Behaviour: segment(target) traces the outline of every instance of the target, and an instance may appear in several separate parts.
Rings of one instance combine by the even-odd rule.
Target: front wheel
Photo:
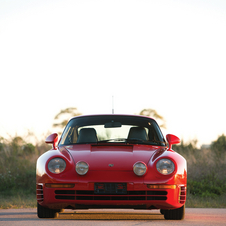
[[[184,219],[185,211],[185,205],[183,205],[183,206],[177,209],[168,210],[164,210],[164,218],[167,220],[180,220]]]
[[[165,210],[164,209],[160,209],[160,212],[163,216],[165,212]]]
[[[39,218],[53,218],[57,217],[57,214],[58,210],[51,209],[41,206],[38,202],[37,204],[37,214]]]

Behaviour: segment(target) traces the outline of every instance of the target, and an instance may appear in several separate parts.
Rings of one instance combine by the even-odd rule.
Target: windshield
[[[65,129],[62,135],[59,145],[83,144],[94,143],[122,143],[145,144],[152,145],[165,146],[166,144],[164,138],[158,125],[153,119],[144,117],[134,116],[108,115],[101,115],[97,116],[82,116],[74,118],[70,120]]]

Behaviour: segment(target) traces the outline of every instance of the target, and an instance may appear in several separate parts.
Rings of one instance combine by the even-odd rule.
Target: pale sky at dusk
[[[170,1],[165,0],[60,0],[0,0],[0,74],[1,82],[0,95],[1,99],[0,122],[0,136],[4,136],[8,133],[22,135],[29,129],[34,131],[37,135],[52,131],[51,126],[55,115],[62,109],[69,107],[77,107],[82,114],[111,113],[112,107],[112,95],[114,95],[115,113],[130,114],[138,113],[145,108],[153,108],[166,119],[167,128],[164,133],[172,133],[185,140],[198,139],[200,143],[210,143],[222,134],[226,134],[226,110],[225,103],[226,91],[225,87],[226,67],[226,0],[174,0]]]

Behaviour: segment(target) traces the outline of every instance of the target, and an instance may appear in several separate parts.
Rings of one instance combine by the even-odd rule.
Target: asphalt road
[[[209,226],[226,225],[226,209],[186,208],[186,212],[185,219],[181,221],[169,220],[165,220],[158,210],[147,211],[135,210],[83,210],[77,211],[71,210],[67,210],[64,212],[59,214],[57,218],[53,219],[39,219],[36,213],[36,209],[0,209],[0,226],[10,226],[14,225],[19,226],[37,226],[52,226],[50,225],[59,226],[71,226],[69,225],[78,226],[121,226],[119,225],[128,226],[146,226],[150,225],[155,226],[167,225],[200,226]]]

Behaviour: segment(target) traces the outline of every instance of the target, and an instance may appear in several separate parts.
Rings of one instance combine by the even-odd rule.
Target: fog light
[[[81,161],[77,163],[76,166],[76,172],[80,175],[84,175],[88,172],[89,168],[89,165],[85,162]]]
[[[145,163],[141,162],[138,162],[134,164],[133,169],[134,173],[138,176],[143,176],[147,171],[147,167]]]

